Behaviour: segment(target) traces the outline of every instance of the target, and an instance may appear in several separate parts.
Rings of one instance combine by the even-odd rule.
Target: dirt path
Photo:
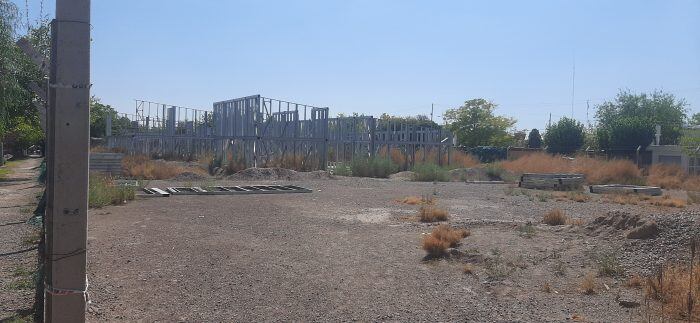
[[[641,317],[640,309],[622,308],[615,299],[621,293],[638,297],[640,291],[624,287],[625,278],[596,277],[596,293],[584,296],[579,286],[585,273],[597,271],[594,255],[608,249],[625,261],[627,275],[642,269],[644,258],[624,251],[625,241],[619,235],[589,236],[581,226],[551,227],[539,224],[543,214],[554,207],[563,209],[572,217],[589,221],[613,209],[643,214],[674,211],[596,202],[581,203],[550,200],[542,202],[527,196],[508,194],[503,185],[436,184],[364,179],[346,179],[294,182],[315,189],[311,194],[226,196],[183,196],[137,200],[126,205],[90,211],[88,266],[92,301],[89,321],[135,320],[156,321],[334,321],[338,320],[389,321],[561,321],[580,319],[590,321],[626,321]],[[401,197],[437,193],[438,203],[450,211],[452,225],[471,228],[472,233],[459,248],[462,258],[424,262],[420,242],[423,234],[432,230],[432,225],[414,221],[417,207],[394,202]],[[534,222],[533,237],[525,238],[517,227],[529,221]],[[473,275],[462,273],[465,262],[474,264]],[[150,185],[165,186],[169,183],[153,181]],[[542,291],[546,284],[552,290]]]
[[[30,311],[34,301],[34,285],[32,276],[36,268],[37,251],[36,250],[37,228],[25,222],[31,217],[37,202],[37,195],[42,193],[43,188],[37,181],[41,159],[27,159],[11,163],[7,166],[10,170],[9,174],[0,179],[0,269],[0,321],[15,316],[25,316]]]

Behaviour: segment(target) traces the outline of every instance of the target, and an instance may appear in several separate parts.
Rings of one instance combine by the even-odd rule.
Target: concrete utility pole
[[[45,322],[84,322],[86,306],[86,255],[88,192],[89,124],[90,52],[90,0],[56,0],[56,18],[51,25],[52,37],[49,89],[47,184],[46,238],[45,273],[45,297],[44,318]]]

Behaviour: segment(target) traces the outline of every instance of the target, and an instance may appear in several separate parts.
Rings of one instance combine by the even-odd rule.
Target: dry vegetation
[[[480,163],[478,159],[460,150],[453,149],[450,153],[450,166],[458,168],[468,168],[478,166]],[[427,163],[430,164],[438,164],[438,151],[435,149],[418,149],[415,153],[415,164]],[[398,148],[391,148],[389,152],[389,156],[392,162],[397,165],[406,165],[408,161],[407,158],[407,154]],[[447,152],[442,152],[440,155],[440,165],[448,165],[448,156]],[[379,150],[378,156],[381,158],[387,158],[387,148],[384,147]]]
[[[554,209],[550,211],[543,217],[543,223],[547,224],[548,225],[563,225],[567,223],[568,218],[565,214],[561,209]]]
[[[588,183],[593,184],[604,184],[608,183],[629,184],[638,184],[643,182],[642,174],[635,164],[627,160],[605,160],[581,156],[574,159],[568,159],[561,156],[542,153],[528,155],[514,160],[500,162],[502,167],[507,170],[514,173],[580,173],[584,174]]]
[[[650,167],[648,173],[647,182],[649,185],[658,186],[667,189],[681,189],[691,191],[700,191],[700,176],[689,176],[681,167],[674,165],[657,164]]]
[[[690,321],[696,322],[700,321],[700,304],[696,304],[696,299],[700,293],[700,264],[696,263],[690,270],[689,265],[670,265],[663,268],[659,275],[648,279],[646,285],[646,296],[656,300],[663,304],[663,315],[667,315],[679,319],[687,320],[689,311],[691,315]]]
[[[444,255],[447,249],[451,247],[456,247],[462,239],[470,235],[470,231],[465,229],[454,229],[447,225],[439,225],[428,235],[423,238],[422,247],[428,254],[431,257],[438,257]]]
[[[159,160],[151,160],[148,156],[142,155],[130,155],[124,157],[122,161],[122,168],[125,176],[133,178],[154,180],[169,179],[186,172],[196,173],[202,175],[206,175],[206,171],[198,167],[183,167]]]
[[[595,277],[593,273],[592,272],[588,272],[583,278],[580,285],[581,287],[581,291],[585,294],[589,295],[595,293],[596,283]]]
[[[425,195],[421,197],[415,196],[409,196],[401,200],[398,200],[398,202],[410,205],[434,205],[435,203],[435,199],[430,195]]]
[[[421,222],[427,222],[446,221],[448,218],[448,214],[446,210],[432,206],[421,206],[419,210],[419,216]]]
[[[688,202],[685,200],[679,198],[675,198],[667,194],[660,197],[656,197],[642,194],[624,193],[618,194],[604,194],[602,199],[608,202],[624,205],[638,205],[644,203],[651,205],[664,207],[683,208],[687,206]]]

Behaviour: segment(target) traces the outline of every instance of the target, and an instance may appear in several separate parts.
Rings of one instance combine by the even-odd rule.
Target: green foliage
[[[646,147],[652,142],[656,124],[661,126],[661,145],[679,144],[683,124],[686,119],[687,103],[682,99],[677,99],[674,95],[657,90],[650,94],[643,93],[635,94],[628,91],[621,91],[613,102],[606,102],[598,106],[596,114],[599,129],[597,133],[598,142],[601,149],[634,149],[638,146]]]
[[[430,120],[429,116],[422,115],[402,117],[400,116],[392,116],[388,114],[384,113],[380,116],[379,120],[389,122],[383,122],[379,123],[378,130],[384,130],[388,126],[390,122],[402,123],[419,127],[439,129],[440,125]]]
[[[126,117],[120,117],[115,109],[114,109],[109,105],[102,103],[99,98],[92,96],[90,99],[90,136],[102,138],[106,135],[106,120],[108,115],[111,115],[112,119],[112,132],[116,134],[124,131],[130,128],[131,124],[130,120]]]
[[[700,113],[694,113],[690,118],[688,122],[690,126],[700,126]]]
[[[551,153],[570,154],[581,148],[584,142],[584,125],[573,119],[564,117],[556,123],[550,126],[545,134],[544,141],[547,146],[547,151]]]
[[[352,176],[361,177],[388,178],[391,174],[398,172],[399,166],[389,160],[382,158],[356,158],[352,160],[350,167],[352,174]]]
[[[502,180],[503,175],[505,171],[504,169],[500,163],[491,163],[486,166],[486,174],[489,178],[491,180]]]
[[[499,160],[506,159],[507,155],[507,150],[505,147],[483,146],[479,146],[468,149],[468,153],[473,156],[477,157],[481,163],[490,163]]]
[[[680,144],[685,154],[696,157],[700,155],[700,150],[698,149],[700,146],[700,129],[684,129],[680,140]]]
[[[29,85],[33,83],[44,84],[44,78],[40,71],[20,49],[15,43],[17,38],[16,29],[18,22],[18,9],[12,1],[0,0],[0,90],[0,139],[16,151],[38,143],[43,136],[43,132],[40,128],[37,108],[34,104],[36,98],[34,93],[29,90]],[[45,36],[48,32],[49,25],[45,24],[29,31],[28,38],[31,44],[41,52],[48,47],[48,40]]]
[[[450,177],[447,169],[441,167],[437,165],[430,163],[420,163],[422,164],[417,164],[413,167],[412,171],[416,174],[414,178],[415,181],[421,181],[425,182],[434,181],[444,182],[449,181]]]
[[[469,147],[484,146],[506,146],[512,142],[512,138],[508,131],[516,122],[514,119],[500,116],[495,116],[493,113],[497,105],[484,99],[473,99],[465,102],[463,106],[455,109],[449,109],[444,114],[444,120],[448,123],[448,127],[457,137],[459,144]]]
[[[527,147],[530,148],[541,148],[542,144],[542,138],[540,134],[538,129],[534,128],[530,131],[530,132],[528,136]]]
[[[135,192],[134,187],[120,186],[114,186],[111,179],[107,177],[99,175],[91,175],[89,179],[89,208],[100,208],[109,205],[119,205],[124,204],[126,201],[135,199]]]
[[[346,164],[347,163],[337,163],[334,168],[333,170],[333,174],[335,175],[342,176],[350,176],[352,175],[351,166]]]

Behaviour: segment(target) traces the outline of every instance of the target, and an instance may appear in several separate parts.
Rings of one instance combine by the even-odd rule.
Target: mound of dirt
[[[252,181],[259,180],[294,180],[298,178],[298,172],[289,169],[281,168],[248,168],[227,177],[227,179],[232,180]]]
[[[198,181],[206,179],[207,177],[203,175],[196,173],[187,171],[179,174],[173,178],[173,180],[180,181]]]
[[[619,232],[626,231],[625,236],[630,239],[646,239],[658,236],[659,230],[657,224],[652,220],[646,220],[639,215],[620,211],[614,211],[609,213],[605,216],[601,216],[597,218],[585,227],[591,235],[618,234]]]
[[[414,172],[410,171],[404,171],[389,175],[389,179],[399,181],[413,181],[416,175]]]

